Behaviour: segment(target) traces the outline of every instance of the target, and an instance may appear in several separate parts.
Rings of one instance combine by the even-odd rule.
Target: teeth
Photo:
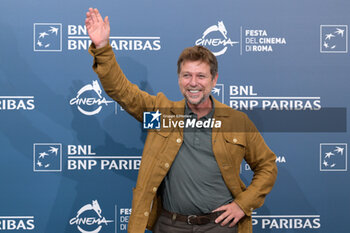
[[[191,93],[198,93],[200,91],[196,90],[190,90]]]

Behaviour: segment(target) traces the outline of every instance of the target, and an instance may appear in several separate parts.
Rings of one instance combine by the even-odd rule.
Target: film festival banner
[[[85,24],[86,13],[90,6],[98,8],[103,17],[109,16],[111,30],[109,41],[118,62],[127,78],[141,89],[153,95],[162,92],[172,101],[184,99],[178,87],[177,60],[183,48],[201,44],[211,50],[219,62],[219,78],[211,93],[214,98],[232,108],[246,113],[254,123],[277,158],[278,173],[276,183],[261,208],[253,210],[252,217],[253,231],[263,233],[304,232],[347,233],[347,214],[350,204],[350,179],[348,169],[348,145],[350,136],[348,131],[349,85],[350,62],[349,49],[350,4],[347,0],[302,2],[288,1],[179,1],[41,1],[3,1],[0,19],[1,28],[0,77],[0,143],[1,147],[0,180],[0,232],[71,233],[126,233],[131,212],[132,190],[135,186],[141,162],[143,148],[148,130],[169,130],[173,127],[221,127],[221,122],[179,122],[165,109],[144,112],[142,123],[136,120],[106,94],[99,79],[92,69],[93,59],[88,50],[91,43]],[[240,176],[246,185],[250,184],[253,173],[245,160],[240,167]]]

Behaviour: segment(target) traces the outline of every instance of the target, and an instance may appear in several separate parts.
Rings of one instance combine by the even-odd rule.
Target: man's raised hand
[[[89,35],[91,40],[95,45],[96,48],[101,48],[107,45],[109,40],[110,30],[110,26],[108,18],[108,16],[106,16],[104,20],[102,18],[99,12],[95,7],[95,9],[89,8],[89,10],[86,14],[85,24],[86,24],[87,31]]]

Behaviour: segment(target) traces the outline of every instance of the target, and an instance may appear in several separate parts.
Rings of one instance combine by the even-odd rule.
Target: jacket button
[[[170,164],[169,166],[169,163],[165,163],[164,166],[167,168],[169,168]]]
[[[144,216],[147,216],[145,217],[149,216],[149,212],[145,211],[147,212],[144,212]]]
[[[250,207],[250,211],[253,211],[255,209],[251,208]]]
[[[157,187],[153,187],[152,191],[155,193],[157,191]]]
[[[233,139],[233,143],[237,143],[238,140],[235,138]]]
[[[179,143],[181,143],[182,140],[179,138],[177,138],[176,142]]]

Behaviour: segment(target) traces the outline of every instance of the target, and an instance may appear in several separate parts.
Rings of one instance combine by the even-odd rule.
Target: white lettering
[[[29,219],[25,220],[19,219],[2,219],[4,220],[0,220],[0,231],[3,230],[33,230],[35,227],[34,223],[34,219]]]
[[[251,85],[239,86],[231,85],[230,88],[230,95],[235,96],[257,96],[257,93],[254,93],[253,86]]]
[[[119,160],[101,160],[101,170],[139,170],[140,165],[141,161],[140,159],[133,159],[125,160],[121,159]]]
[[[246,45],[246,52],[273,52],[273,50],[271,45]]]
[[[123,215],[131,215],[131,213],[132,209],[130,208],[121,208],[120,210],[120,214]]]
[[[265,218],[261,219],[261,225],[262,229],[313,229],[317,229],[321,227],[320,220],[320,218],[269,218]],[[256,225],[260,222],[256,219]]]
[[[245,30],[245,36],[256,36],[254,37],[259,36],[267,36],[267,34],[266,30]]]

